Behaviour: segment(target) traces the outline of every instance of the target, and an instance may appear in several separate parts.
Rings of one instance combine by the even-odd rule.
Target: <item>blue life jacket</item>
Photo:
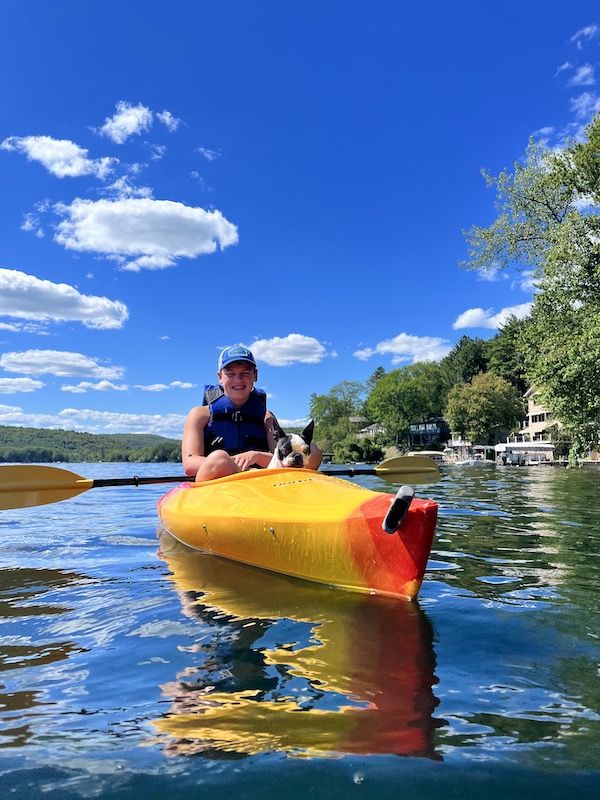
[[[222,449],[231,455],[250,450],[269,452],[268,440],[264,426],[264,419],[266,411],[266,393],[261,390],[253,389],[247,401],[241,409],[237,409],[230,399],[225,395],[222,386],[205,385],[203,405],[209,405],[210,413],[209,420],[205,428],[204,441],[206,455],[215,450]]]

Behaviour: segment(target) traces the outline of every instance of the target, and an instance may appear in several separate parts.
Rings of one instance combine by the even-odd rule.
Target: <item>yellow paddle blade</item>
[[[440,474],[439,467],[433,459],[427,456],[400,456],[385,460],[374,468],[376,474],[381,475],[409,475],[427,474],[439,480]]]
[[[84,478],[72,472],[59,468],[34,465],[1,465],[0,470],[0,510],[22,508],[57,502],[74,497],[93,487],[93,480]]]

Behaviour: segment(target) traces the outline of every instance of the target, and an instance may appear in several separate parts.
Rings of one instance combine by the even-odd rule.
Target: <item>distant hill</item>
[[[9,426],[0,426],[0,462],[8,463],[17,462],[33,463],[46,462],[116,462],[120,461],[135,462],[178,462],[181,458],[181,441],[150,434],[93,434],[73,431]]]

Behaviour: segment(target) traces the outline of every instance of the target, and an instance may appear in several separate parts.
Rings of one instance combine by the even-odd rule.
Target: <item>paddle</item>
[[[62,501],[76,496],[90,489],[103,487],[134,486],[165,483],[180,483],[190,480],[189,476],[144,477],[97,479],[84,478],[72,472],[58,467],[35,465],[1,465],[0,470],[0,510],[30,507]],[[425,475],[429,477],[440,478],[439,469],[433,460],[428,457],[412,456],[402,456],[386,460],[373,468],[360,468],[321,470],[324,474],[335,475],[382,475],[388,477],[395,475],[412,476]]]
[[[407,475],[416,476],[421,474],[432,475],[436,480],[440,478],[439,468],[434,460],[427,456],[398,456],[384,461],[372,468],[354,467],[335,469],[320,469],[321,473],[337,476],[375,475],[392,477],[396,475]]]

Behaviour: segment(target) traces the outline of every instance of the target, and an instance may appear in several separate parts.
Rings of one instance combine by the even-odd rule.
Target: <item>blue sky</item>
[[[558,146],[568,135],[577,136],[600,107],[600,16],[596,3],[505,2],[496,6],[463,0],[410,5],[391,0],[368,2],[184,1],[24,0],[0,6],[0,424],[109,432],[149,432],[179,438],[187,410],[200,401],[204,384],[214,382],[219,349],[239,341],[253,348],[270,407],[284,425],[307,418],[311,392],[326,393],[341,380],[365,381],[379,365],[388,370],[421,360],[440,360],[463,335],[489,338],[510,312],[525,315],[533,293],[526,275],[506,274],[485,280],[458,267],[467,254],[463,231],[494,220],[494,198],[480,174],[483,167],[495,174],[521,158],[531,134]]]

